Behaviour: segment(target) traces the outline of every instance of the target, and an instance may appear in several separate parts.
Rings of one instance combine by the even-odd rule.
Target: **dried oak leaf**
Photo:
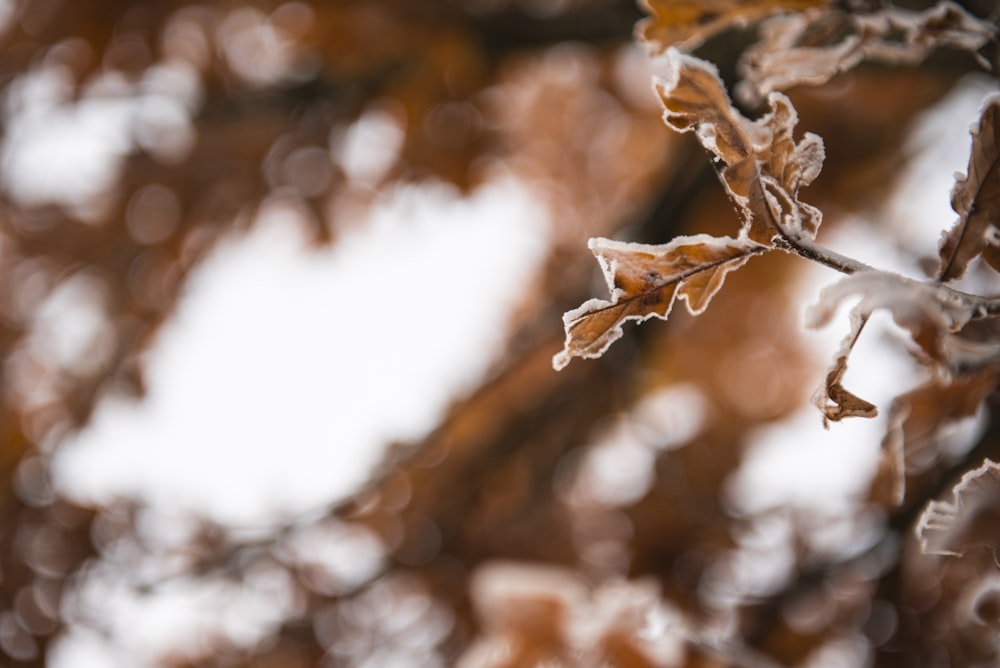
[[[995,29],[990,23],[977,18],[951,2],[944,1],[920,13],[888,5],[875,12],[845,14],[833,7],[771,18],[761,26],[761,41],[743,53],[739,65],[742,80],[736,87],[737,98],[752,107],[760,103],[769,93],[802,84],[820,85],[865,60],[891,64],[916,65],[937,49],[943,47],[957,48],[974,53],[995,37]]]
[[[916,526],[916,534],[924,553],[948,556],[962,556],[971,550],[979,548],[992,548],[996,557],[1000,540],[1000,465],[987,459],[979,468],[966,473],[952,490],[950,501],[940,500],[931,501],[921,515]]]
[[[953,207],[960,217],[953,228],[943,237],[940,249],[941,267],[938,275],[942,281],[955,280],[963,275],[971,261],[980,255],[994,269],[1000,272],[1000,162],[1000,96],[991,96],[976,127],[972,130],[972,146],[966,177],[956,179],[951,198]]]
[[[975,54],[983,67],[990,69],[989,62],[980,57],[976,52],[996,37],[996,27],[990,22],[976,17],[957,4],[948,0],[941,0],[935,5],[925,10],[917,12],[889,5],[878,12],[856,15],[856,20],[863,38],[874,33],[877,37],[865,43],[865,57],[882,63],[915,65],[920,63],[936,49],[945,47],[963,50]]]
[[[802,84],[821,85],[837,74],[853,67],[863,59],[860,36],[851,33],[835,44],[800,46],[800,42],[807,39],[812,32],[819,30],[819,24],[830,19],[828,12],[776,16],[760,27],[761,41],[746,50],[739,60],[738,67],[741,78],[735,89],[736,98],[751,106],[757,106],[767,94]],[[843,23],[849,22],[846,16]]]
[[[823,217],[819,210],[798,200],[799,189],[811,183],[820,172],[825,155],[822,139],[809,132],[797,143],[792,134],[799,118],[788,98],[778,92],[769,96],[770,112],[756,122],[748,119],[734,108],[715,67],[704,61],[671,49],[666,53],[666,76],[654,81],[664,109],[663,121],[678,132],[694,131],[701,144],[722,164],[717,168],[720,180],[743,219],[743,234],[755,242],[770,246],[776,236],[788,235],[814,237]]]
[[[563,350],[554,357],[553,365],[556,370],[563,369],[574,357],[599,358],[612,343],[622,336],[622,325],[629,320],[643,321],[655,316],[666,320],[677,295],[683,297],[691,314],[700,314],[721,287],[727,273],[741,266],[753,255],[765,252],[767,248],[746,238],[718,238],[707,235],[680,236],[665,244],[658,246],[593,238],[588,245],[601,265],[612,300],[591,299],[563,316],[566,338]]]
[[[684,297],[692,314],[701,313],[721,286],[726,273],[741,266],[751,256],[772,248],[776,237],[814,238],[822,218],[820,210],[798,201],[798,190],[818,176],[825,155],[821,138],[808,133],[797,143],[792,135],[798,117],[788,98],[778,93],[770,97],[771,111],[757,122],[745,118],[733,107],[714,66],[671,48],[666,55],[667,76],[656,80],[667,125],[680,132],[693,131],[705,148],[717,157],[719,178],[744,222],[738,238],[701,236],[679,237],[662,246],[620,243],[603,239],[591,239],[590,247],[601,263],[612,297],[611,301],[593,299],[564,315],[566,339],[563,351],[556,355],[552,363],[557,370],[566,366],[573,357],[598,358],[622,333],[622,324],[629,320],[643,321],[654,316],[666,319],[677,293]]]
[[[860,300],[851,313],[852,328],[836,355],[835,360],[827,375],[824,387],[816,393],[815,400],[826,420],[837,420],[853,416],[873,417],[876,413],[873,405],[845,390],[841,384],[849,356],[865,323],[874,311],[882,309],[890,312],[896,324],[908,331],[924,360],[947,375],[957,364],[971,362],[973,353],[952,335],[973,317],[973,307],[942,288],[912,280],[896,274],[872,270],[857,273],[824,288],[817,302],[806,312],[806,324],[811,327],[820,327],[831,321],[841,303],[849,297],[860,296]],[[998,353],[993,347],[980,353],[983,359],[990,359]]]
[[[687,50],[695,48],[712,36],[730,27],[744,27],[776,13],[828,6],[832,0],[640,0],[641,7],[651,15],[639,22],[636,27],[636,39],[647,46],[652,53],[658,54],[673,46]]]
[[[960,420],[974,416],[985,399],[997,386],[1000,375],[1000,368],[988,366],[975,373],[950,379],[937,378],[894,399],[890,411],[887,431],[882,444],[884,467],[892,490],[891,501],[897,505],[901,504],[905,495],[906,475],[923,472],[939,461],[947,445],[946,436],[948,428]]]

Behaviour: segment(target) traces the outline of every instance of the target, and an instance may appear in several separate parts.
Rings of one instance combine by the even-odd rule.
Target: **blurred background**
[[[810,400],[848,324],[805,332],[800,315],[833,273],[774,253],[733,274],[706,314],[633,327],[605,356],[553,372],[550,359],[563,343],[561,313],[606,290],[585,241],[594,235],[661,243],[679,234],[735,234],[739,224],[700,146],[664,128],[649,79],[657,67],[631,38],[642,11],[632,0],[219,0],[3,0],[0,4],[0,561],[0,653],[2,665],[65,668],[160,666],[514,666],[545,658],[569,665],[665,666],[913,666],[916,655],[955,630],[909,594],[905,557],[914,515],[953,480],[958,460],[995,451],[995,427],[987,411],[961,425],[914,481],[906,505],[891,506],[879,462],[885,417],[825,429]],[[820,240],[863,261],[919,276],[954,217],[947,194],[968,159],[968,127],[997,83],[967,54],[945,52],[918,68],[861,67],[820,88],[791,91],[805,129],[825,138],[828,157],[822,175],[802,196],[826,215]],[[853,356],[847,385],[881,407],[923,379],[891,324],[875,320]],[[729,31],[700,48],[732,83],[735,59],[754,34]],[[965,5],[985,17],[992,2]]]

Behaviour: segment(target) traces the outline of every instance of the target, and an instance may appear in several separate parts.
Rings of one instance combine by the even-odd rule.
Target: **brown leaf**
[[[798,84],[820,85],[865,60],[891,64],[917,65],[938,48],[949,47],[975,52],[996,36],[992,25],[971,15],[954,3],[944,1],[920,13],[887,5],[878,11],[847,14],[828,4],[826,9],[772,18],[761,26],[762,41],[745,51],[738,66],[743,79],[736,87],[737,98],[751,106],[759,104],[773,91],[786,90]]]
[[[972,260],[981,255],[991,267],[1000,271],[1000,250],[996,245],[1000,239],[1000,159],[1000,97],[994,96],[984,110],[979,123],[972,133],[972,147],[966,177],[957,179],[952,192],[952,206],[960,217],[954,227],[943,238],[940,250],[941,266],[939,276],[942,281],[954,280],[962,276]]]
[[[883,452],[893,484],[895,504],[902,503],[905,493],[905,479],[907,474],[915,474],[926,470],[941,459],[946,429],[957,421],[974,416],[984,399],[996,388],[999,376],[997,367],[989,367],[979,372],[949,380],[935,379],[898,397],[892,402],[887,432],[882,444]]]
[[[897,325],[908,331],[917,348],[920,357],[937,371],[942,378],[949,378],[961,368],[981,368],[997,358],[998,351],[995,345],[977,345],[953,335],[973,317],[973,307],[954,298],[938,286],[921,283],[895,274],[877,271],[868,271],[855,274],[822,289],[818,302],[806,312],[807,324],[812,327],[822,326],[832,320],[840,304],[848,298],[857,295],[861,298],[851,313],[852,328],[843,342],[827,375],[825,385],[813,398],[824,415],[824,422],[854,416],[872,417],[876,415],[875,407],[844,389],[841,384],[849,356],[867,320],[875,310],[888,310]]]
[[[554,369],[563,369],[573,357],[599,358],[611,344],[623,335],[622,325],[629,320],[643,321],[655,316],[666,320],[676,296],[680,295],[687,303],[688,310],[693,314],[701,313],[721,286],[727,273],[743,265],[752,256],[768,249],[748,239],[717,238],[706,235],[677,237],[667,244],[656,246],[596,238],[590,240],[590,248],[600,263],[611,295],[611,301],[592,299],[563,316],[566,336],[564,348],[553,360]]]
[[[738,183],[752,180],[754,147],[750,135],[751,123],[733,107],[716,68],[710,63],[671,49],[667,56],[669,77],[655,80],[655,88],[659,94],[664,110],[664,123],[678,132],[695,131],[702,145],[726,165],[726,169],[743,177],[731,179]],[[740,196],[747,196],[747,189],[736,191]]]
[[[772,138],[770,147],[758,148],[758,155],[765,161],[763,171],[776,179],[783,189],[794,201],[787,211],[800,217],[793,225],[791,229],[802,229],[811,239],[815,237],[822,219],[822,213],[816,208],[796,199],[800,187],[810,184],[820,173],[825,157],[825,150],[821,137],[808,132],[798,144],[794,141],[793,130],[799,119],[787,96],[775,95],[770,100],[772,112],[759,122],[771,130]]]
[[[693,131],[702,143],[722,164],[718,169],[720,179],[743,219],[744,231],[751,240],[764,245],[771,245],[775,236],[782,234],[803,235],[813,239],[821,221],[821,211],[798,200],[798,189],[812,182],[820,172],[825,155],[822,140],[809,132],[797,143],[792,136],[798,119],[794,107],[785,95],[775,94],[770,97],[771,111],[758,121],[751,121],[733,107],[716,69],[710,64],[672,49],[667,53],[668,77],[657,80],[655,85],[664,108],[664,122],[679,132]]]
[[[961,556],[976,548],[992,548],[996,556],[1000,538],[1000,465],[987,459],[978,469],[967,472],[952,490],[952,501],[937,500],[929,503],[918,520],[916,532],[923,553],[947,556]]]
[[[779,12],[798,11],[813,7],[822,7],[830,5],[830,0],[641,0],[640,5],[651,15],[637,24],[636,38],[647,45],[651,52],[658,54],[673,46],[687,50],[695,48],[712,36],[730,27],[743,27]]]
[[[936,49],[945,47],[963,50],[973,53],[997,37],[996,28],[990,21],[977,18],[955,3],[948,0],[940,0],[937,4],[921,12],[915,12],[889,5],[879,12],[860,16],[856,19],[863,37],[874,34],[878,37],[865,43],[865,58],[889,64],[919,64]],[[989,69],[989,63],[977,56],[982,66]],[[893,39],[897,35],[902,35],[902,39]]]
[[[875,405],[855,395],[843,387],[842,381],[847,369],[847,360],[867,321],[867,316],[855,310],[851,315],[852,329],[844,339],[827,374],[824,385],[813,397],[814,402],[824,415],[824,426],[828,427],[829,421],[839,421],[847,417],[876,417],[878,412]]]
[[[770,92],[788,89],[796,85],[821,85],[837,74],[853,67],[863,59],[860,38],[852,31],[839,42],[832,44],[817,44],[799,45],[804,41],[809,41],[812,32],[818,32],[835,18],[841,18],[840,23],[850,24],[847,17],[832,17],[828,12],[810,14],[797,14],[772,18],[761,26],[761,41],[746,50],[739,60],[738,68],[742,79],[735,88],[736,97],[750,106],[757,106]]]
[[[788,98],[778,93],[771,97],[771,112],[756,122],[743,117],[733,106],[714,66],[671,48],[667,55],[668,77],[656,81],[667,125],[680,132],[693,131],[702,143],[721,163],[717,174],[744,221],[739,238],[680,237],[661,247],[591,239],[591,248],[602,264],[613,301],[593,299],[564,315],[566,334],[564,349],[553,360],[554,368],[561,369],[574,357],[599,357],[622,333],[622,324],[629,320],[643,321],[653,316],[666,318],[678,293],[684,297],[692,314],[701,313],[721,286],[727,272],[742,265],[750,255],[768,250],[777,236],[814,237],[822,218],[819,210],[798,201],[798,188],[811,182],[820,171],[824,155],[822,139],[810,133],[796,143],[792,133],[798,117]]]

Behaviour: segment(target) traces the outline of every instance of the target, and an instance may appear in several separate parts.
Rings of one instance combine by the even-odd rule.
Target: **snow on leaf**
[[[979,468],[966,473],[952,490],[950,500],[936,500],[929,503],[921,515],[916,526],[916,534],[924,553],[947,556],[962,556],[975,548],[992,548],[995,555],[1000,542],[1000,465],[987,459]]]
[[[730,27],[743,27],[773,14],[788,11],[798,11],[813,7],[822,7],[831,4],[830,0],[641,0],[640,5],[651,15],[637,24],[636,38],[647,46],[652,53],[659,54],[671,46],[687,50],[695,48],[712,36]]]
[[[822,218],[819,210],[798,200],[798,189],[811,183],[820,172],[825,155],[822,140],[809,132],[798,143],[794,140],[793,131],[798,119],[794,108],[786,96],[776,93],[769,98],[770,112],[757,121],[749,120],[733,107],[716,69],[709,63],[671,49],[666,54],[667,76],[656,80],[655,86],[664,108],[664,122],[678,132],[693,131],[703,146],[721,162],[718,173],[725,189],[741,215],[745,234],[756,243],[771,245],[775,237],[783,234],[802,235],[814,238]]]
[[[888,5],[875,12],[844,13],[830,4],[824,9],[774,17],[763,24],[761,41],[746,51],[738,64],[743,79],[736,87],[737,98],[754,107],[774,91],[785,90],[799,84],[820,85],[865,60],[891,64],[916,65],[937,49],[943,47],[957,48],[974,53],[995,37],[995,28],[988,22],[976,18],[954,3],[943,1],[921,13]],[[830,36],[840,40],[831,43]]]
[[[940,250],[941,266],[939,274],[941,280],[948,281],[961,277],[972,260],[981,255],[991,267],[1000,271],[1000,249],[997,244],[1000,233],[1000,121],[1000,96],[991,96],[978,124],[972,133],[972,147],[966,176],[957,179],[952,192],[952,207],[960,216],[955,225],[943,238]]]
[[[590,240],[589,246],[602,267],[611,297],[610,301],[592,299],[563,316],[566,338],[563,350],[553,358],[553,365],[556,370],[563,369],[574,357],[599,358],[612,343],[623,335],[622,325],[629,320],[643,321],[655,316],[666,320],[677,296],[683,297],[691,314],[700,314],[721,287],[727,273],[741,266],[753,255],[765,252],[767,248],[748,239],[718,238],[707,235],[680,236],[665,244],[657,246],[596,238]]]

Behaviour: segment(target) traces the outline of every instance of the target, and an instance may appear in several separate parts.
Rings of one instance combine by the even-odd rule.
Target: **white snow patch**
[[[84,502],[100,502],[121,495],[204,513],[224,522],[253,525],[310,509],[346,494],[363,480],[390,440],[415,439],[437,422],[453,395],[475,384],[503,344],[509,308],[544,254],[547,224],[540,206],[515,182],[486,186],[464,201],[448,188],[407,187],[396,191],[366,224],[323,251],[306,249],[296,221],[284,210],[271,211],[248,236],[224,242],[194,276],[174,318],[164,326],[147,362],[149,394],[141,403],[113,397],[101,402],[88,428],[61,447],[53,467],[58,486],[65,494]]]

